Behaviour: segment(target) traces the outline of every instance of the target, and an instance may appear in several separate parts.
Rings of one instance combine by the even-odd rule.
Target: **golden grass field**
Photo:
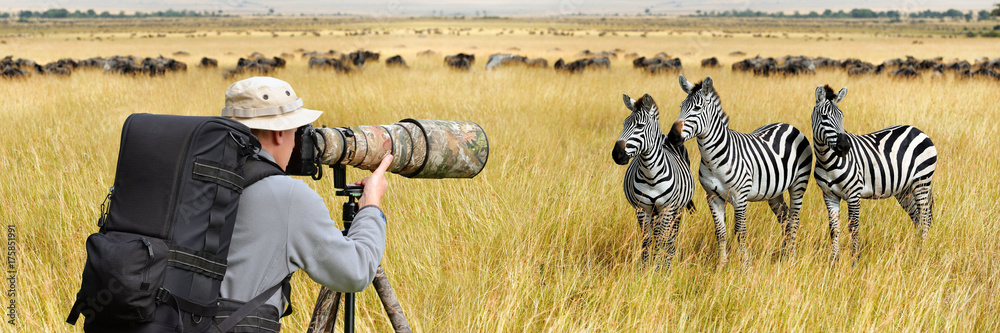
[[[0,331],[48,332],[81,331],[63,322],[78,289],[85,256],[84,241],[96,228],[99,206],[114,178],[121,124],[131,112],[218,116],[226,87],[240,78],[223,79],[222,69],[205,70],[194,66],[202,55],[219,59],[221,67],[234,67],[237,59],[256,51],[272,56],[298,49],[351,51],[361,48],[404,57],[412,69],[399,71],[374,63],[352,76],[307,69],[306,59],[296,58],[272,75],[291,83],[308,108],[327,111],[317,123],[335,126],[392,123],[404,118],[467,120],[480,124],[489,135],[491,155],[484,171],[474,179],[414,180],[392,174],[384,208],[389,221],[387,252],[382,262],[412,327],[420,332],[539,331],[569,332],[913,331],[987,332],[1000,330],[1000,217],[998,161],[995,157],[1000,81],[955,79],[949,72],[943,79],[894,80],[884,76],[848,77],[844,71],[821,71],[815,75],[764,78],[730,71],[735,50],[767,57],[799,54],[874,61],[905,56],[957,58],[1000,57],[1000,45],[990,38],[886,37],[859,31],[828,33],[793,30],[788,38],[756,39],[748,33],[719,39],[693,28],[679,34],[668,28],[641,38],[637,34],[598,37],[597,30],[578,30],[573,37],[527,34],[527,28],[577,28],[573,22],[513,21],[501,36],[502,21],[346,22],[329,30],[369,26],[393,33],[346,38],[342,32],[303,36],[297,32],[238,34],[227,32],[189,39],[179,32],[160,39],[129,38],[128,32],[80,32],[60,32],[3,38],[2,53],[39,61],[116,55],[157,56],[185,50],[189,71],[158,77],[126,77],[95,71],[76,71],[69,77],[37,76],[0,82],[0,223],[17,227],[17,323]],[[482,68],[489,53],[510,52],[535,57],[576,59],[576,52],[619,49],[647,56],[663,51],[682,58],[685,76],[693,81],[712,76],[734,129],[746,132],[772,122],[789,122],[811,137],[810,122],[816,85],[850,88],[842,106],[848,132],[865,133],[896,124],[916,125],[934,140],[940,156],[934,183],[936,202],[935,221],[924,244],[895,200],[864,201],[861,213],[862,254],[854,261],[844,237],[840,264],[830,266],[826,212],[818,188],[811,182],[801,214],[797,256],[778,261],[782,233],[765,203],[751,203],[748,218],[749,265],[718,268],[713,224],[700,185],[695,194],[696,212],[684,215],[672,272],[639,270],[641,234],[620,186],[625,167],[614,164],[610,154],[628,112],[621,102],[622,92],[637,98],[648,91],[661,107],[661,124],[673,123],[684,95],[674,74],[647,76],[619,56],[610,70],[567,75],[548,69],[509,68],[488,72]],[[319,286],[300,272],[293,279],[295,313],[284,321],[285,332],[305,331]],[[375,293],[367,289],[358,298],[357,331],[391,331]],[[474,52],[478,60],[470,72],[451,71],[440,62],[444,54]],[[410,28],[468,27],[470,34],[417,36]],[[332,182],[307,180],[337,213],[341,199],[332,195]],[[701,69],[700,59],[718,56],[723,68]],[[686,143],[697,171],[697,143]],[[347,178],[362,178],[368,172],[351,169]],[[421,58],[415,54],[430,48],[439,55]],[[3,306],[10,304],[5,281]]]

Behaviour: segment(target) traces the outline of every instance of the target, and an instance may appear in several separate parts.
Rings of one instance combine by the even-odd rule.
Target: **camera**
[[[376,170],[384,156],[391,154],[395,156],[388,171],[410,178],[473,178],[485,167],[489,153],[488,141],[484,129],[474,122],[412,119],[404,119],[392,125],[368,125],[333,128],[326,127],[314,128],[308,124],[297,129],[295,136],[296,144],[286,168],[287,174],[309,176],[317,180],[322,178],[322,165],[347,165],[366,170]]]

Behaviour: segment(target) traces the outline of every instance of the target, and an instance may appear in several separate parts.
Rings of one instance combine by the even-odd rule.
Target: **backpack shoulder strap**
[[[275,163],[268,160],[254,157],[249,157],[244,165],[243,177],[244,181],[243,188],[246,188],[255,183],[267,177],[275,175],[286,175],[286,173]]]

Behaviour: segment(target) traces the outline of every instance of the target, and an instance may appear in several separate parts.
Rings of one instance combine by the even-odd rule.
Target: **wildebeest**
[[[66,76],[71,74],[73,69],[79,66],[79,61],[72,59],[65,58],[52,62],[48,63],[43,66],[43,73],[48,74],[61,75]]]
[[[252,58],[240,58],[237,63],[237,68],[252,67],[261,67],[259,66],[253,66],[253,64],[264,65],[273,68],[285,68],[286,62],[283,58],[277,57],[270,58],[262,57],[254,57]]]
[[[465,70],[467,71],[471,69],[471,65],[470,61],[466,58],[454,58],[447,62],[447,65],[452,68],[458,70]]]
[[[385,63],[387,67],[409,68],[407,64],[405,62],[401,55],[396,55],[387,59],[386,59]]]
[[[668,54],[662,52],[651,58],[641,57],[633,59],[633,67],[636,68],[642,69],[652,74],[664,72],[676,72],[682,70],[682,64],[679,58],[670,59]]]
[[[610,67],[610,61],[609,57],[605,56],[602,57],[592,58],[590,58],[588,63],[587,61],[587,67],[602,68],[609,69]]]
[[[522,56],[518,55],[506,54],[494,54],[489,56],[487,63],[485,66],[486,69],[491,69],[505,65],[512,64],[526,64],[526,58]]]
[[[92,57],[94,58],[84,59],[79,61],[79,66],[80,68],[103,69],[108,59],[101,57]]]
[[[589,68],[601,68],[606,69],[610,68],[610,61],[607,56],[600,58],[586,58],[567,63],[561,58],[556,61],[553,68],[557,71],[562,71],[572,73],[576,73]]]
[[[182,62],[180,62],[173,59],[166,58],[162,57],[153,58],[149,57],[143,59],[140,65],[142,72],[151,76],[163,75],[168,71],[187,71],[187,66]]]
[[[236,75],[248,72],[267,74],[273,70],[279,68],[284,68],[286,64],[285,58],[277,57],[268,58],[257,52],[254,52],[250,58],[241,58],[238,60],[236,68],[227,70],[224,74],[225,79]]]
[[[571,73],[581,72],[586,66],[584,62],[580,60],[575,61],[570,63],[566,63],[561,57],[554,64],[554,69],[557,71],[563,71]]]
[[[352,67],[344,64],[344,62],[338,59],[330,58],[322,58],[314,56],[310,58],[308,65],[310,69],[333,69],[341,73],[349,73],[352,71]]]
[[[679,72],[682,68],[681,62],[679,58],[675,58],[669,60],[652,65],[646,67],[646,71],[651,74],[654,74],[668,72],[674,73]]]
[[[2,72],[0,72],[0,76],[7,78],[21,78],[27,76],[27,72],[18,68],[10,66],[5,66]]]
[[[44,74],[44,68],[33,60],[20,58],[16,60],[13,60],[12,56],[7,56],[0,61],[0,68],[2,68],[6,71],[8,67],[11,68],[18,69],[22,73],[18,75],[18,71],[9,71],[8,76],[25,75],[29,74],[33,71],[39,74]]]
[[[907,79],[916,78],[920,78],[920,72],[916,71],[914,68],[910,67],[900,69],[896,70],[890,73],[891,76],[901,78],[909,78]]]
[[[218,67],[218,62],[216,59],[205,57],[203,57],[200,61],[200,67],[209,68],[214,68]]]
[[[803,74],[810,74],[815,73],[816,65],[812,58],[801,56],[784,56],[780,62],[776,59],[772,57],[764,58],[757,56],[745,59],[732,65],[732,71],[752,71],[754,75],[767,76],[774,74],[792,75]]]
[[[712,58],[703,59],[701,62],[701,67],[707,67],[712,68],[719,67],[719,63],[717,58],[715,57],[710,57]]]
[[[535,59],[530,59],[526,60],[526,65],[529,67],[533,67],[544,68],[548,67],[548,63],[546,59],[542,58],[533,58]]]
[[[444,59],[445,64],[454,69],[463,70],[469,70],[475,61],[475,57],[473,54],[457,53],[459,54],[446,56]]]
[[[142,72],[142,67],[136,64],[137,60],[134,56],[122,56],[116,55],[107,60],[104,67],[105,72],[127,75],[134,75]]]
[[[960,77],[965,79],[972,78],[990,78],[1000,80],[1000,73],[997,72],[989,68],[981,68],[975,71],[967,70],[962,71],[959,75]]]
[[[447,64],[456,59],[466,59],[469,63],[471,65],[475,63],[475,55],[473,54],[457,53],[459,54],[445,56],[444,61]]]
[[[427,50],[421,51],[416,54],[418,56],[434,56],[438,54],[434,51],[429,49]]]
[[[782,65],[778,67],[778,72],[788,75],[807,74],[814,74],[815,72],[816,66],[812,58],[801,56],[787,56],[782,58]]]
[[[962,60],[964,61],[961,61],[955,62],[947,66],[946,69],[954,71],[957,73],[961,73],[965,71],[969,70],[972,68],[971,64],[967,61]]]
[[[988,69],[996,71],[1000,69],[1000,58],[991,59],[983,57],[985,58],[976,61],[976,65],[981,69]]]
[[[353,65],[357,67],[362,67],[366,62],[373,61],[377,62],[380,58],[380,54],[364,50],[360,50],[353,52],[346,55],[346,58],[350,60]],[[340,59],[344,62],[344,56]]]

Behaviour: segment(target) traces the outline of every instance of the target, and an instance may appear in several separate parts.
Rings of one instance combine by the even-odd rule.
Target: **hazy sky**
[[[680,14],[692,13],[696,10],[710,11],[732,10],[790,11],[799,10],[805,13],[811,10],[821,11],[827,9],[847,11],[854,8],[866,8],[876,10],[922,11],[927,9],[942,10],[953,8],[963,11],[989,9],[994,1],[949,0],[878,0],[870,1],[850,0],[828,1],[784,0],[764,0],[645,1],[635,0],[490,0],[481,1],[425,0],[322,1],[318,0],[295,0],[279,1],[257,0],[135,0],[115,1],[93,0],[38,0],[26,2],[22,0],[0,0],[0,11],[27,10],[46,10],[51,8],[86,9],[117,11],[153,11],[171,9],[207,10],[212,11],[222,10],[231,13],[263,13],[273,8],[277,13],[346,13],[377,16],[468,15],[485,12],[489,15],[526,15],[542,16],[579,13],[639,13],[648,8],[655,13]]]

